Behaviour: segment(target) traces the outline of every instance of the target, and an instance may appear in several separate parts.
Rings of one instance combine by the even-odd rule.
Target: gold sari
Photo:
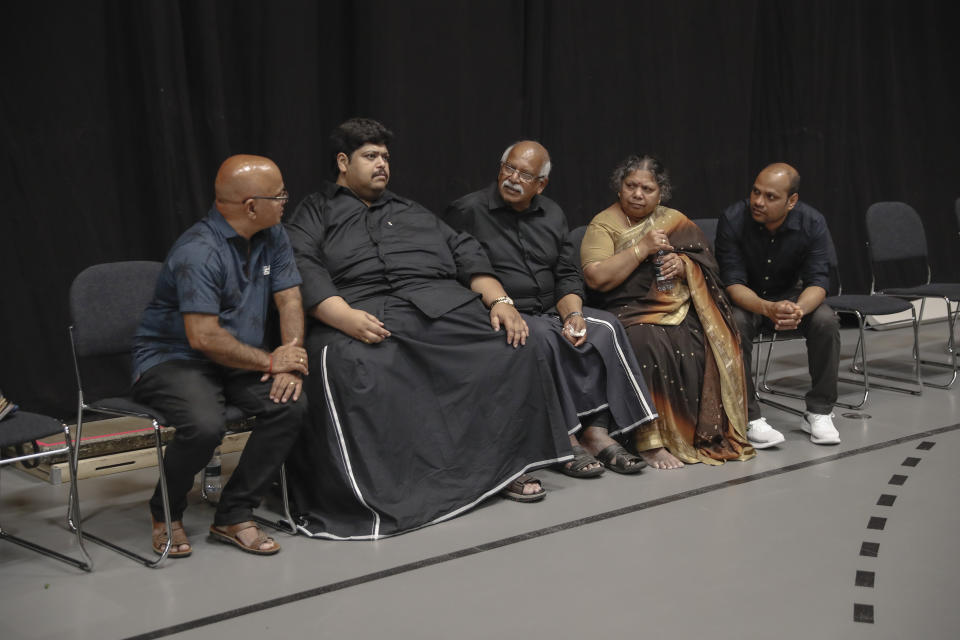
[[[746,438],[746,387],[740,346],[730,307],[719,281],[717,264],[700,229],[679,211],[661,205],[636,225],[628,227],[618,202],[596,216],[588,228],[581,247],[582,265],[603,260],[631,248],[653,229],[663,229],[685,266],[686,281],[675,281],[673,291],[658,291],[651,258],[645,261],[617,287],[601,294],[606,309],[616,314],[626,328],[660,415],[651,428],[638,430],[636,445],[640,451],[663,446],[684,463],[720,464],[727,459],[747,460],[756,454]]]

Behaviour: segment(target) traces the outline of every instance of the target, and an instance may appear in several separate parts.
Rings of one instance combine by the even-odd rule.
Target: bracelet
[[[271,353],[269,357],[268,373],[272,374],[273,373],[272,368],[273,360],[273,356]]]
[[[502,296],[492,301],[490,305],[490,310],[496,305],[500,303],[510,304],[508,305],[514,306],[514,301],[510,297],[506,296]]]
[[[644,258],[641,254],[639,246],[639,245],[634,244],[633,247],[634,253],[639,262],[643,262]]]
[[[583,315],[581,311],[576,311],[576,310],[569,313],[563,318],[563,322],[566,323],[571,317],[578,316],[583,317]]]

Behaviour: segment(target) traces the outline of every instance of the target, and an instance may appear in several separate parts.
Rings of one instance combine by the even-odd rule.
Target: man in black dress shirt
[[[318,537],[376,539],[449,519],[503,489],[507,498],[527,502],[544,498],[544,487],[526,471],[572,458],[562,411],[541,345],[503,290],[480,244],[466,233],[457,233],[426,208],[386,189],[392,172],[388,146],[393,134],[377,121],[357,118],[341,124],[331,135],[333,181],[302,201],[288,222],[288,232],[303,279],[303,303],[311,320],[305,344],[315,366],[306,383],[316,398],[309,422],[288,464],[294,497],[305,521],[300,530]]]
[[[570,428],[574,459],[558,468],[572,477],[593,477],[603,472],[604,466],[626,474],[638,473],[645,465],[642,459],[629,453],[610,436],[625,433],[657,417],[624,330],[614,316],[603,311],[583,308],[584,289],[578,266],[580,250],[569,240],[567,220],[560,206],[542,194],[548,182],[551,163],[547,150],[535,141],[520,141],[509,147],[501,158],[497,180],[482,190],[466,195],[449,205],[443,217],[454,229],[469,233],[481,243],[499,279],[530,327],[531,333],[548,337],[554,377]],[[576,438],[582,422],[588,425]]]
[[[840,343],[838,321],[833,311],[823,302],[829,286],[829,235],[824,217],[816,210],[798,200],[799,174],[791,165],[776,163],[767,167],[757,176],[749,197],[728,207],[718,221],[716,252],[726,290],[735,306],[734,311],[741,336],[748,390],[748,437],[757,449],[772,446],[784,441],[783,435],[771,427],[761,415],[751,373],[752,342],[763,324],[779,331],[798,329],[806,339],[812,388],[806,395],[806,411],[800,426],[816,444],[836,444],[840,442],[839,434],[833,423],[831,411],[836,400]]]

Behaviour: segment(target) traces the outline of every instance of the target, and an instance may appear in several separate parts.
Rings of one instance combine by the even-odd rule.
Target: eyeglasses
[[[285,188],[279,195],[275,196],[259,196],[261,195],[250,196],[250,199],[259,199],[281,201],[289,201],[289,194]]]
[[[516,174],[520,181],[524,183],[529,183],[540,178],[540,177],[523,171],[513,166],[506,162],[501,162],[500,165],[501,170],[508,176],[512,176]]]

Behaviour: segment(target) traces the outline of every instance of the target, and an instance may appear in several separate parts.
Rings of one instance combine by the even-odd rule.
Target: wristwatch
[[[503,303],[507,304],[511,306],[515,306],[513,299],[507,296],[502,296],[492,301],[490,305],[491,310],[496,304]]]

